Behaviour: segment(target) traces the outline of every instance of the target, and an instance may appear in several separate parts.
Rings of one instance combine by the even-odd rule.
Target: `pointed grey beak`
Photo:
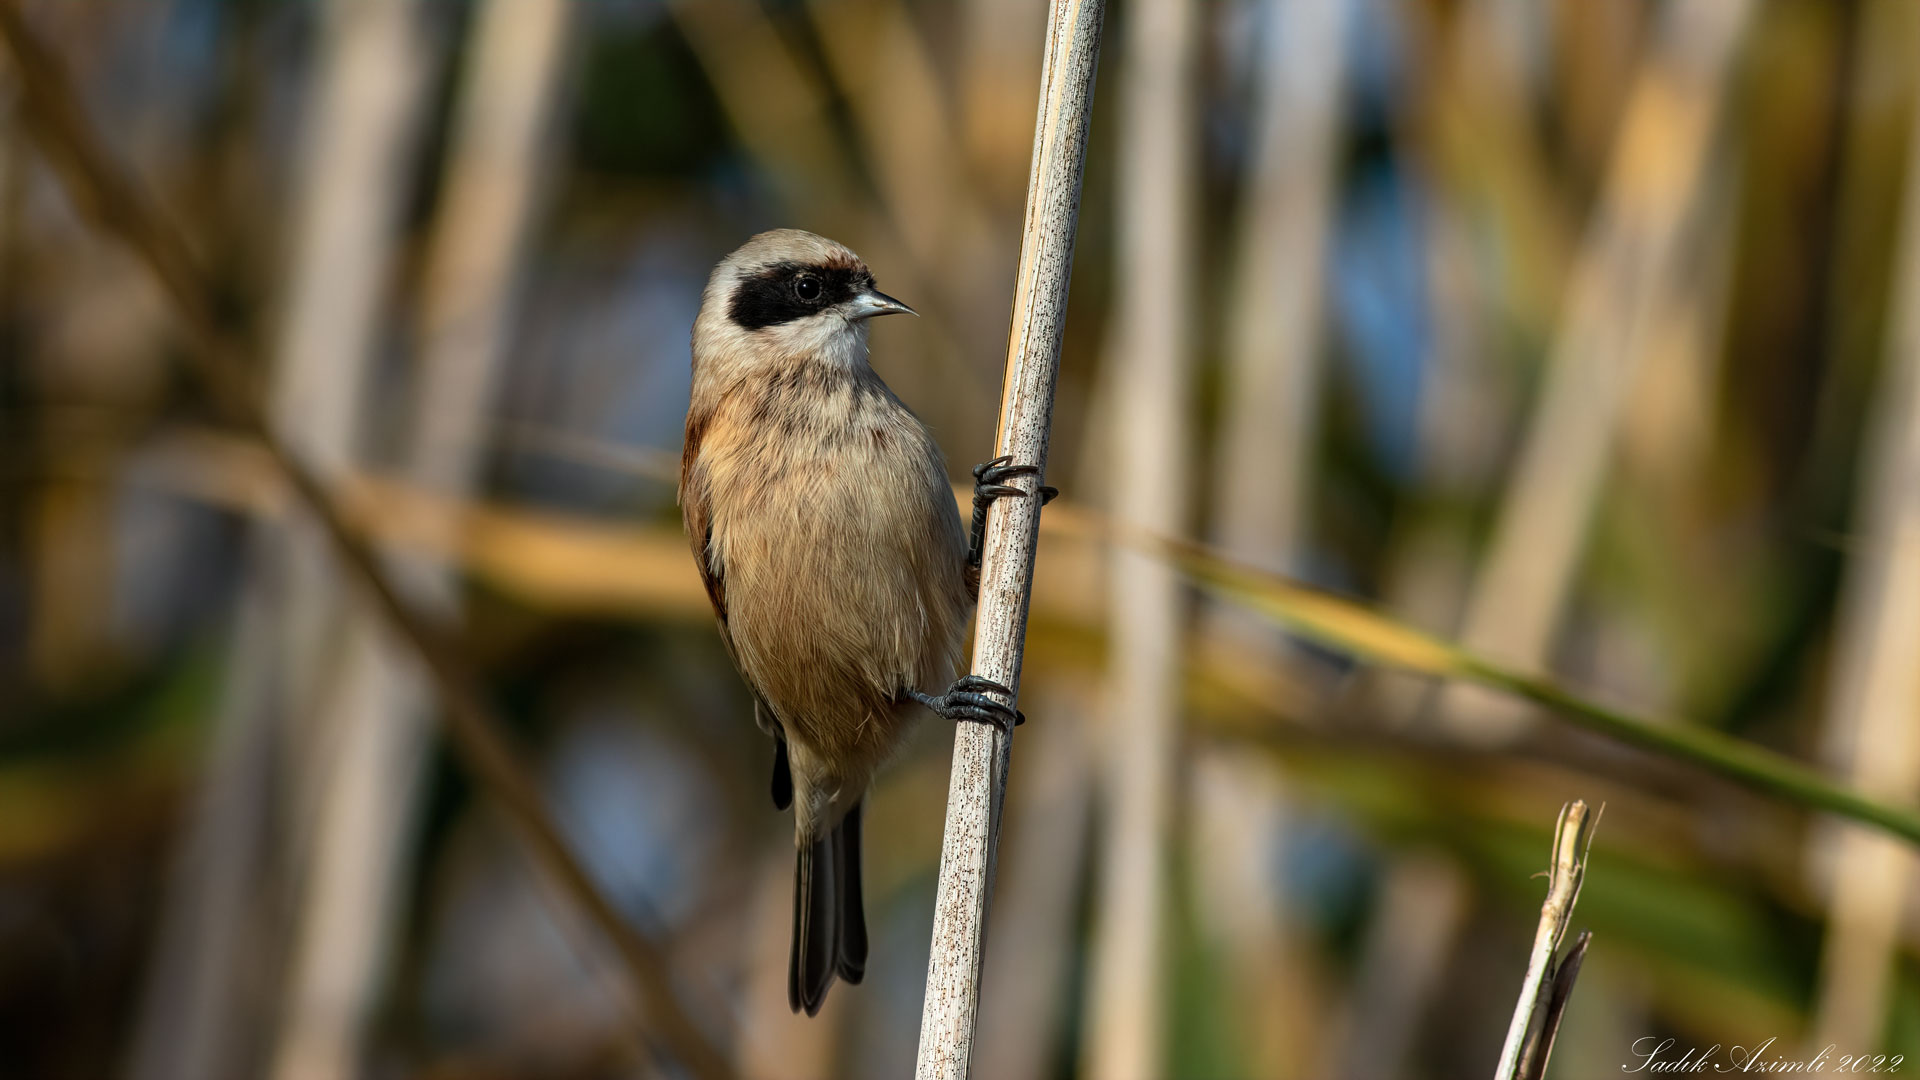
[[[847,307],[848,317],[853,320],[862,320],[877,316],[902,313],[918,315],[911,307],[892,297],[873,289],[870,289],[852,298]]]

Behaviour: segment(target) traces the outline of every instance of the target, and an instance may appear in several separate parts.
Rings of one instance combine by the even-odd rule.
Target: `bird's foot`
[[[1004,455],[975,466],[971,473],[975,479],[975,506],[982,509],[998,497],[1024,496],[1027,492],[1004,482],[1017,476],[1036,475],[1041,471],[1037,464],[1012,464],[1012,455]],[[1058,495],[1058,488],[1042,485],[1038,490],[1044,506]]]
[[[972,471],[975,481],[968,562],[976,571],[982,562],[986,516],[989,507],[997,498],[1028,495],[1027,491],[1005,482],[1015,477],[1040,474],[1040,466],[1031,464],[1016,465],[1009,454],[977,465]],[[1058,488],[1042,485],[1037,490],[1043,507],[1058,495]]]
[[[994,692],[1012,698],[1012,691],[999,683],[974,675],[968,675],[959,679],[942,695],[932,696],[910,688],[905,691],[906,696],[923,705],[938,715],[953,722],[967,721],[989,724],[1007,735],[1025,721],[1025,715],[987,695]]]

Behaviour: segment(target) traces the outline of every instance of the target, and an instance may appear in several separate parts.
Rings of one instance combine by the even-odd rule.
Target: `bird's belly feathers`
[[[859,416],[801,443],[812,451],[795,456],[795,441],[766,434],[731,446],[712,446],[708,466],[714,530],[708,552],[726,578],[728,627],[743,674],[768,703],[796,742],[877,762],[898,737],[897,693],[905,687],[939,690],[953,676],[970,603],[964,587],[964,536],[937,451],[916,419],[903,412],[898,416]]]

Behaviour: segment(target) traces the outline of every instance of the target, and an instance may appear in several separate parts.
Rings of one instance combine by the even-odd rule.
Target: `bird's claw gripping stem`
[[[1040,474],[1040,466],[1032,464],[1013,465],[1011,455],[1004,455],[975,466],[972,471],[975,481],[968,560],[968,565],[976,571],[982,566],[987,511],[993,501],[1001,497],[1026,496],[1027,492],[1004,481],[1019,476]],[[1043,485],[1038,488],[1042,507],[1058,495],[1058,488]]]
[[[944,694],[935,697],[910,688],[905,691],[906,696],[925,706],[938,715],[953,722],[969,721],[988,724],[1005,734],[1010,734],[1013,728],[1025,722],[1024,714],[986,695],[994,693],[1012,697],[1012,691],[996,682],[971,674],[958,679]]]

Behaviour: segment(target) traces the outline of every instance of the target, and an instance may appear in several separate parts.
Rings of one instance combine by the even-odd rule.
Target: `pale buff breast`
[[[773,709],[794,742],[872,769],[896,744],[904,710],[894,700],[904,686],[938,693],[954,677],[970,602],[964,583],[965,538],[940,457],[924,427],[874,378],[798,373],[726,395],[707,430],[700,454],[713,519],[708,555],[725,578],[728,626],[742,672]]]

